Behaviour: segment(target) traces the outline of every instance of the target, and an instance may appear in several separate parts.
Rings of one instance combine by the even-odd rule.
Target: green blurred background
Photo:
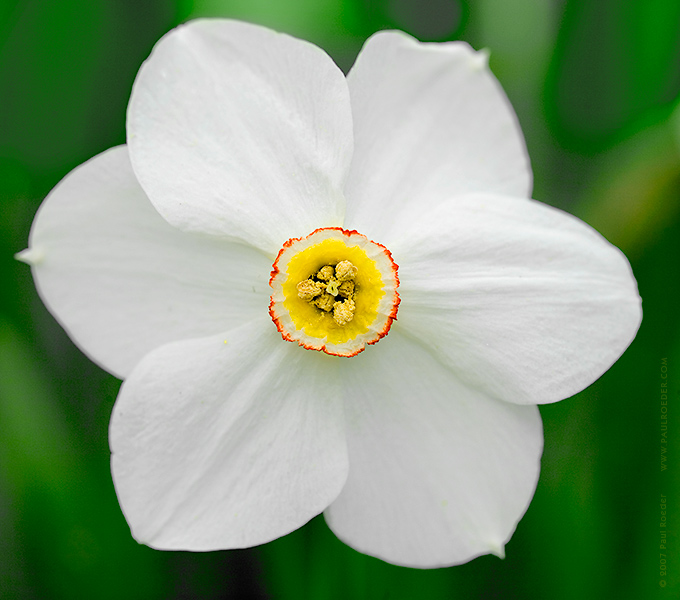
[[[474,599],[680,598],[680,417],[680,315],[678,309],[680,241],[680,112],[676,111],[680,82],[680,2],[673,0],[150,0],[0,0],[0,498],[0,598],[73,599],[88,598]],[[506,549],[507,559],[485,556],[459,567],[429,571],[395,567],[357,553],[338,542],[319,517],[295,533],[260,548],[202,554],[157,552],[133,542],[118,506],[110,476],[107,426],[119,382],[93,365],[73,345],[38,299],[28,268],[11,257],[25,247],[32,218],[45,195],[71,169],[102,150],[124,142],[125,108],[136,72],[158,38],[178,23],[196,16],[229,16],[270,26],[320,44],[346,72],[366,38],[377,29],[398,28],[429,41],[461,39],[491,50],[490,65],[512,100],[524,130],[535,173],[535,198],[572,212],[595,227],[629,256],[643,297],[644,320],[636,340],[614,367],[592,386],[570,400],[540,408],[545,422],[545,451],[537,494]],[[668,380],[668,469],[661,471],[661,375],[666,367]],[[667,497],[668,550],[660,550],[661,493]],[[666,554],[668,575],[660,576],[660,553]]]

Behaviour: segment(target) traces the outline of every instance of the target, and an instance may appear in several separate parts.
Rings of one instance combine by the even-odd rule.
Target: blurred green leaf
[[[580,203],[575,208],[575,212],[633,259],[637,257],[651,244],[661,231],[677,220],[680,212],[680,149],[677,136],[678,116],[672,115],[654,126],[641,130],[597,158],[598,168]]]
[[[84,2],[80,0],[64,0],[54,3],[17,2],[12,11],[4,15],[6,20],[1,29],[0,79],[3,114],[12,116],[3,120],[3,126],[0,130],[0,154],[10,150],[23,160],[32,164],[52,168],[67,156],[76,157],[89,134],[89,123],[96,113],[92,102],[98,70],[101,66],[102,47],[111,24],[109,5],[99,2]]]
[[[10,540],[13,546],[4,550],[30,572],[30,579],[15,581],[19,571],[11,561],[0,567],[0,589],[18,589],[18,596],[31,595],[42,598],[124,598],[136,599],[161,598],[166,591],[166,580],[162,577],[163,556],[134,542],[115,501],[108,472],[94,472],[74,444],[76,438],[62,412],[54,403],[52,390],[18,332],[5,320],[0,320],[0,465],[0,482],[13,522],[3,526],[13,532]]]
[[[473,5],[470,17],[469,32],[473,45],[477,48],[488,48],[490,52],[489,66],[502,85],[519,119],[529,152],[534,175],[534,197],[554,204],[560,201],[550,194],[549,170],[553,159],[553,149],[542,100],[542,90],[554,49],[556,32],[560,16],[556,5],[551,2],[531,0],[480,0]]]
[[[668,112],[680,89],[680,4],[675,0],[602,0],[598,2],[587,0],[569,0],[566,5],[555,58],[547,88],[548,108],[552,116],[554,129],[563,144],[581,151],[592,152],[626,136],[630,126],[640,114],[652,108],[666,107]]]

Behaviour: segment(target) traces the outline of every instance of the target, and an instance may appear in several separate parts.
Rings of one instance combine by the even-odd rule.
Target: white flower
[[[422,44],[399,32],[380,32],[368,40],[347,79],[320,48],[261,27],[225,20],[198,20],[168,33],[137,76],[128,110],[128,144],[102,153],[68,175],[43,203],[31,231],[30,248],[19,256],[31,265],[42,298],[73,339],[96,363],[125,381],[113,411],[110,432],[113,477],[121,506],[136,539],[158,549],[210,550],[253,546],[292,532],[323,510],[330,528],[352,548],[396,564],[423,567],[453,565],[490,552],[500,555],[536,489],[543,439],[538,404],[560,400],[582,390],[606,371],[632,341],[641,320],[640,298],[627,259],[596,232],[570,215],[529,199],[532,173],[515,116],[482,55],[462,43]],[[309,295],[319,289],[328,313]],[[332,267],[329,277],[314,274],[323,265]]]

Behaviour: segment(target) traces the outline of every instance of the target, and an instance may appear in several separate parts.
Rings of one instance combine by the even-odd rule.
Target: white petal
[[[306,235],[318,227],[341,224],[345,204],[341,192],[352,153],[352,126],[349,96],[344,76],[328,56],[316,46],[258,26],[227,20],[195,20],[170,32],[160,40],[135,81],[128,111],[128,137],[133,165],[140,182],[159,212],[171,223],[183,229],[237,236],[274,254],[288,237]]]
[[[349,478],[340,496],[325,512],[327,522],[340,539],[356,549],[395,564],[416,567],[438,567],[462,563],[484,553],[503,554],[503,548],[531,500],[538,478],[543,441],[541,418],[536,407],[519,406],[494,400],[462,384],[455,376],[415,342],[394,330],[374,349],[352,359],[346,369],[347,441],[350,459]]]
[[[357,229],[381,243],[389,231],[400,223],[408,223],[421,212],[461,194],[474,191],[493,192],[530,197],[532,177],[524,140],[515,115],[502,89],[488,68],[485,53],[475,53],[466,43],[422,44],[402,32],[379,32],[367,41],[348,76],[355,130],[355,153],[346,187],[347,205],[346,227]]]
[[[520,403],[547,403],[574,395],[596,380],[615,362],[633,340],[641,320],[641,303],[629,264],[624,255],[585,223],[570,215],[539,202],[490,195],[462,197],[449,206],[425,215],[400,242],[395,240],[391,248],[396,262],[400,265],[400,325],[432,349],[462,380],[500,399]]]
[[[271,262],[258,250],[216,238],[183,232],[169,225],[152,206],[134,177],[125,147],[118,147],[99,155],[73,171],[52,191],[39,210],[31,230],[30,249],[20,257],[29,261],[42,299],[79,347],[101,366],[119,377],[124,377],[145,353],[162,344],[179,339],[214,334],[266,313],[270,292],[267,284]]]
[[[148,354],[124,383],[112,416],[110,432],[113,477],[120,504],[136,539],[155,548],[198,551],[246,547],[261,544],[291,532],[319,513],[336,498],[345,481],[348,465],[341,404],[330,356],[300,350],[297,346],[283,341],[268,319],[257,321],[221,336],[173,343]]]

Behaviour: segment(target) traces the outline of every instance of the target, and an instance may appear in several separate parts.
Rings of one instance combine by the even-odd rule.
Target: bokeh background
[[[0,0],[0,478],[0,598],[79,599],[279,598],[284,599],[578,599],[680,598],[680,335],[680,114],[676,109],[680,85],[680,2],[674,0],[198,0]],[[535,198],[574,213],[599,230],[630,257],[643,299],[644,320],[636,340],[610,371],[588,389],[569,400],[540,408],[545,423],[545,452],[536,496],[506,549],[507,559],[485,556],[459,567],[427,571],[399,568],[357,553],[336,540],[319,517],[293,534],[257,549],[199,554],[158,552],[133,542],[117,503],[109,471],[108,422],[120,382],[94,366],[77,350],[38,299],[28,267],[12,259],[26,244],[32,218],[45,195],[70,169],[107,148],[123,142],[126,105],[135,74],[156,40],[175,25],[195,16],[226,16],[259,23],[316,42],[347,72],[365,39],[379,29],[400,28],[425,41],[463,40],[491,51],[490,64],[514,105],[525,134],[535,173]],[[667,496],[667,550],[660,549],[661,494]],[[668,375],[668,405],[661,404],[662,370]],[[662,444],[662,413],[668,410],[668,444]],[[660,553],[667,554],[667,576],[660,575]],[[667,446],[667,469],[662,471],[661,447]]]

